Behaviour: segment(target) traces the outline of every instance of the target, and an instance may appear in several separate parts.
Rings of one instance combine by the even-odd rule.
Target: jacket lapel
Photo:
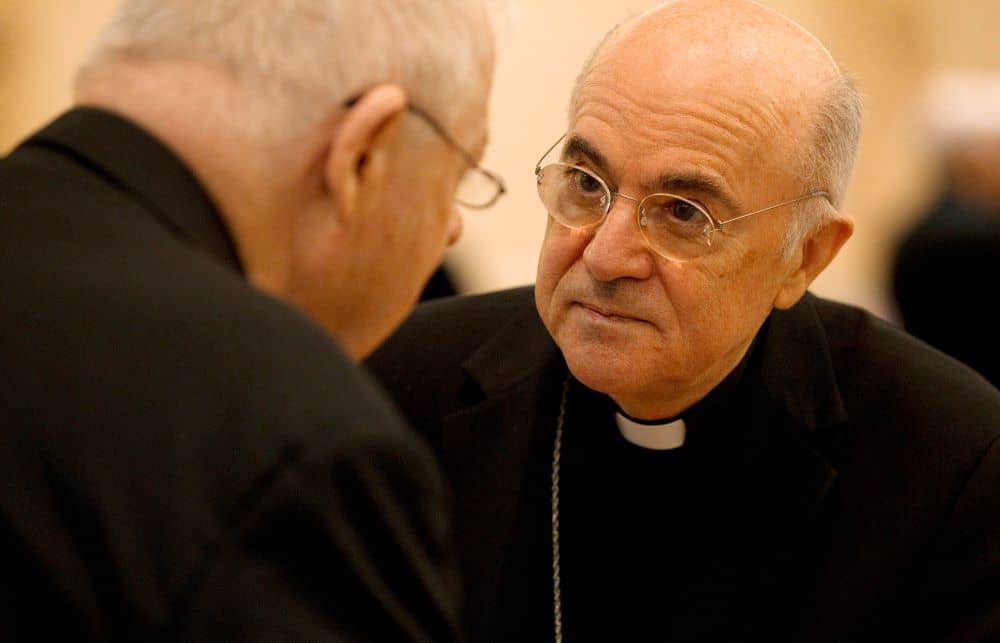
[[[466,361],[462,368],[483,393],[483,400],[443,419],[442,426],[443,455],[455,489],[455,522],[462,527],[456,534],[466,583],[466,613],[472,631],[499,632],[507,625],[497,621],[503,614],[523,613],[523,607],[510,612],[511,601],[540,608],[548,615],[551,603],[548,533],[538,527],[549,523],[550,508],[549,481],[557,397],[552,388],[553,381],[560,382],[565,367],[560,354],[539,320],[533,306],[528,305]]]
[[[828,546],[840,464],[839,451],[847,431],[848,416],[836,380],[824,328],[815,307],[811,294],[791,310],[775,312],[761,330],[745,376],[755,378],[745,415],[737,416],[738,437],[730,455],[740,460],[732,462],[736,477],[731,481],[741,530],[741,553],[733,558],[744,562],[747,587],[767,602],[784,601],[785,607],[800,604],[809,597],[809,588],[815,583],[818,564]],[[747,613],[763,620],[759,627],[777,626],[773,619],[787,627],[789,614],[776,614],[763,603]]]
[[[768,419],[760,435],[759,454],[772,466],[770,478],[778,485],[794,484],[790,493],[794,495],[801,515],[811,516],[826,497],[833,487],[841,459],[839,455],[848,424],[848,415],[836,378],[825,328],[816,309],[816,298],[808,293],[800,303],[791,309],[774,313],[759,334],[759,353],[752,357],[760,364],[755,370],[764,392],[757,401],[754,416]]]

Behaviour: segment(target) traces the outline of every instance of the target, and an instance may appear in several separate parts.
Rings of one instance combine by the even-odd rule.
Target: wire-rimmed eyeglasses
[[[826,191],[816,191],[724,220],[716,219],[701,205],[684,197],[668,193],[655,193],[639,198],[612,191],[601,177],[581,166],[563,162],[541,165],[564,138],[565,133],[545,153],[536,165],[535,171],[539,196],[550,216],[557,222],[569,228],[587,228],[601,224],[610,211],[617,196],[637,203],[637,221],[641,232],[650,248],[662,257],[680,261],[692,259],[705,254],[711,246],[714,234],[732,222],[811,198],[822,197],[830,200]]]
[[[499,175],[482,167],[469,152],[456,142],[452,136],[434,119],[423,109],[408,102],[407,110],[421,118],[450,146],[462,157],[469,166],[458,185],[455,196],[455,201],[465,207],[475,209],[484,209],[493,205],[506,191],[505,181]]]
[[[486,209],[496,203],[507,191],[504,180],[499,175],[484,168],[476,161],[475,157],[463,147],[425,110],[408,102],[405,109],[423,120],[442,140],[457,152],[469,167],[458,184],[454,199],[458,204],[470,209]],[[351,98],[344,103],[345,107],[351,108],[360,100],[361,94]]]

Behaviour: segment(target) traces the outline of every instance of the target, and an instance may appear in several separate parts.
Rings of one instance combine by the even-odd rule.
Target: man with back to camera
[[[401,420],[358,362],[402,320],[461,225],[453,200],[486,207],[504,191],[500,180],[477,166],[485,145],[486,105],[493,66],[493,41],[486,5],[480,1],[318,0],[125,0],[77,76],[75,106],[0,160],[0,292],[0,350],[4,364],[0,397],[0,541],[4,542],[0,635],[3,640],[448,641],[457,635],[457,617],[446,486],[430,448]]]
[[[534,287],[424,305],[369,361],[418,427],[437,445],[456,493],[456,525],[469,638],[478,641],[986,641],[1000,634],[1000,393],[972,371],[861,310],[817,298],[806,291],[852,233],[853,221],[842,209],[860,129],[861,105],[856,91],[814,36],[768,8],[745,0],[680,0],[662,5],[614,29],[587,64],[572,98],[569,128],[540,143],[536,183],[549,219]]]

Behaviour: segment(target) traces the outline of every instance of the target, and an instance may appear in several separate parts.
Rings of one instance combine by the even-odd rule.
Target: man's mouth
[[[581,302],[577,302],[579,306],[589,313],[597,317],[610,321],[620,321],[643,322],[644,320],[619,310],[604,306]]]

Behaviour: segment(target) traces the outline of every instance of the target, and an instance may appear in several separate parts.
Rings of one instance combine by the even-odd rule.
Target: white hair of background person
[[[820,198],[798,204],[797,211],[799,216],[795,217],[783,240],[782,252],[787,259],[799,243],[843,207],[854,166],[861,133],[863,108],[862,98],[852,79],[842,72],[830,84],[823,95],[814,120],[810,140],[803,143],[799,173],[803,191],[826,190],[830,195],[830,204]]]
[[[243,124],[249,131],[272,142],[293,138],[312,130],[338,106],[374,84],[397,83],[408,92],[410,99],[443,123],[450,123],[461,104],[453,99],[488,85],[483,77],[481,59],[468,53],[493,46],[491,42],[481,42],[484,4],[496,23],[506,12],[504,0],[471,1],[467,0],[123,0],[77,74],[78,87],[105,64],[133,60],[175,61],[213,64],[227,71],[256,102],[226,118],[249,120]]]
[[[921,106],[921,124],[937,151],[947,154],[961,150],[964,146],[983,137],[995,137],[1000,135],[1000,72],[974,69],[947,69],[932,74],[926,85]]]

